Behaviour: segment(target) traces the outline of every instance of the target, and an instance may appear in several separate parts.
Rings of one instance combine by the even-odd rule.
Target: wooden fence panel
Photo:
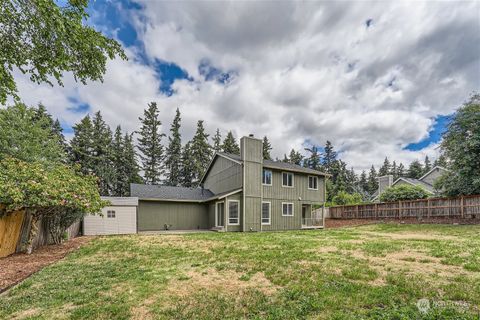
[[[381,203],[354,205],[330,207],[329,210],[331,218],[342,219],[396,219],[408,218],[425,219],[447,218],[454,219],[480,219],[480,195],[473,195],[454,198],[434,198],[409,201],[401,201],[385,203]]]
[[[24,211],[15,211],[4,216],[0,218],[0,257],[4,257],[9,255],[15,253],[16,248],[22,226],[24,215]]]

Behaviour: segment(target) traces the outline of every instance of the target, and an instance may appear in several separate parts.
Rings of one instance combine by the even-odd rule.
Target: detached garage
[[[102,209],[103,218],[101,215],[88,215],[84,217],[83,228],[84,235],[101,235],[124,234],[133,234],[137,233],[137,217],[138,197],[102,197],[103,200],[107,200],[111,202],[111,205]]]

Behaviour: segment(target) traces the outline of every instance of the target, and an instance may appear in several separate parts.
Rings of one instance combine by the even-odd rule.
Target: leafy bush
[[[409,200],[424,199],[429,196],[428,192],[423,188],[419,186],[407,185],[397,185],[399,186],[388,187],[380,196],[380,201],[385,202],[392,202],[396,201]]]
[[[344,191],[340,191],[339,193],[332,198],[332,202],[327,206],[344,205],[351,205],[358,204],[362,203],[362,196],[358,193],[356,193],[350,194]]]
[[[25,162],[8,156],[0,162],[0,203],[4,205],[6,212],[24,209],[30,212],[32,216],[32,225],[29,237],[27,252],[31,252],[33,239],[38,231],[38,221],[44,217],[50,225],[50,230],[54,242],[60,242],[64,231],[75,221],[79,219],[84,213],[98,213],[108,202],[101,200],[98,190],[96,177],[77,173],[74,168],[64,165],[50,166],[40,162]]]

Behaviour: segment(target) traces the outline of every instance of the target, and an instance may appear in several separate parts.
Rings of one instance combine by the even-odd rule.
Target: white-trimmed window
[[[107,210],[107,218],[115,218],[116,214],[117,213],[113,210]]]
[[[270,225],[271,223],[271,202],[262,202],[262,219],[261,221],[262,225]]]
[[[237,200],[229,200],[228,203],[229,217],[228,221],[229,225],[239,225],[239,201]]]
[[[263,185],[266,185],[271,186],[272,184],[272,172],[271,170],[263,169],[262,180]]]
[[[293,187],[294,185],[294,174],[290,172],[282,172],[282,186],[285,187]]]
[[[314,190],[318,190],[318,177],[314,176],[308,176],[308,189]]]
[[[282,216],[293,216],[294,214],[294,204],[292,203],[282,202]]]

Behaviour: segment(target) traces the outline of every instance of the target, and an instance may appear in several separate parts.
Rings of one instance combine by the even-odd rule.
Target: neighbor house
[[[274,230],[290,230],[323,226],[323,219],[314,216],[312,212],[314,208],[322,207],[325,202],[325,173],[288,163],[263,159],[263,149],[262,140],[250,136],[241,138],[239,155],[217,152],[208,166],[198,188],[192,188],[152,185],[131,184],[131,196],[138,198],[137,219],[137,231],[181,230],[210,229],[221,231],[251,231]]]
[[[393,176],[389,175],[378,177],[378,183],[379,187],[373,196],[372,201],[378,201],[381,194],[385,190],[390,187],[401,185],[408,185],[419,186],[425,189],[429,194],[434,195],[436,192],[434,185],[435,181],[443,175],[447,171],[444,167],[436,166],[433,168],[418,179],[409,178],[405,177],[399,177],[397,180],[393,181]]]

